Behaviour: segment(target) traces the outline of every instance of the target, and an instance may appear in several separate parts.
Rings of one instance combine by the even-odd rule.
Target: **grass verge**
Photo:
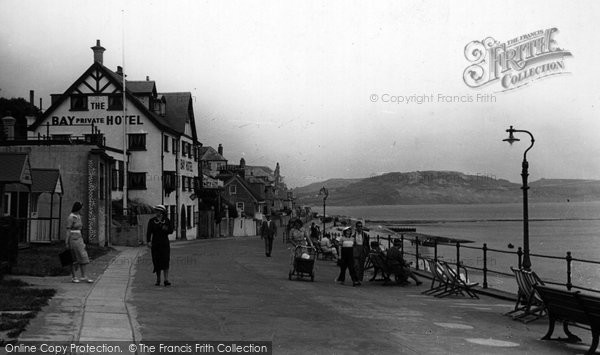
[[[56,291],[52,289],[47,289],[29,288],[27,283],[20,280],[0,280],[0,331],[5,332],[8,338],[16,338],[20,333],[24,331],[30,320],[35,317],[42,307],[48,304],[49,299],[55,295]],[[9,339],[4,339],[0,338],[0,346],[9,341]]]
[[[65,249],[64,244],[47,244],[33,245],[27,248],[19,250],[17,260],[17,264],[12,267],[11,274],[16,275],[43,276],[63,276],[70,275],[70,268],[61,266],[58,255],[61,252]],[[93,245],[87,245],[86,249],[91,260],[95,259],[106,254],[112,250],[110,247],[106,247]]]

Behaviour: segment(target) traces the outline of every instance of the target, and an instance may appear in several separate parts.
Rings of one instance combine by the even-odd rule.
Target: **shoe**
[[[160,286],[161,283],[159,279],[157,282],[156,280],[155,286]]]
[[[424,282],[420,281],[417,281],[416,284],[418,286],[422,284]]]
[[[89,278],[84,278],[86,279],[82,279],[81,281],[89,283],[93,283],[95,281]]]
[[[79,279],[75,277],[76,278],[72,278],[72,283],[80,283],[80,280]]]
[[[172,284],[168,281],[164,281],[164,286],[166,287],[171,285]]]
[[[357,286],[361,286],[361,282],[353,282],[353,287]]]

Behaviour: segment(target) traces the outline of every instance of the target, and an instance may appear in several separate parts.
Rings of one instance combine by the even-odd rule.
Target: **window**
[[[108,110],[123,110],[123,99],[122,95],[110,95],[108,98]]]
[[[5,193],[3,197],[3,216],[9,216],[10,214],[11,196],[11,194],[9,193]]]
[[[193,148],[193,157],[194,161],[198,161],[198,148],[199,147],[195,146]]]
[[[163,148],[164,152],[169,152],[169,136],[165,136],[167,135],[163,136]]]
[[[176,173],[173,171],[165,171],[163,174],[163,187],[165,191],[167,194],[175,190],[176,188],[176,181],[177,183],[176,177]]]
[[[119,161],[118,164],[118,168],[117,170],[117,165],[114,166],[112,170],[112,177],[111,182],[112,190],[114,191],[119,190],[120,192],[123,188],[123,161]]]
[[[182,155],[184,158],[187,154],[187,143],[183,141],[181,143],[182,147],[181,148]]]
[[[193,177],[193,186],[194,190],[195,190],[200,188],[200,181],[199,177]]]
[[[191,206],[187,206],[187,226],[188,228],[192,228],[192,220],[193,216],[192,214],[192,210]]]
[[[129,145],[128,149],[133,150],[146,150],[146,134],[130,134],[128,135],[129,141]]]
[[[175,138],[172,138],[172,150],[173,154],[176,154],[177,152],[177,146],[178,148],[177,142]]]
[[[186,176],[181,176],[182,184],[182,191],[185,191],[186,187]]]
[[[87,96],[81,95],[75,95],[71,96],[71,111],[84,111],[88,110],[88,100]]]
[[[134,172],[128,172],[127,177],[128,175],[128,188],[132,190],[145,190],[146,188],[146,173],[144,172],[140,173]]]
[[[237,202],[236,205],[236,209],[240,211],[244,211],[244,203],[242,202]]]
[[[229,186],[229,194],[232,195],[238,194],[237,193],[237,187],[236,185],[233,185]]]

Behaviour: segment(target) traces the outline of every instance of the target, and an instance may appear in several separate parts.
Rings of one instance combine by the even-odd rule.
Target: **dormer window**
[[[71,99],[71,111],[87,111],[88,109],[88,100],[87,96],[83,95],[72,95],[70,99]]]

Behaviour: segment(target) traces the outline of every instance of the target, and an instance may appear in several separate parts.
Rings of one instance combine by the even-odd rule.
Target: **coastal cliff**
[[[318,205],[322,203],[322,197],[317,194],[323,185],[329,189],[328,205],[387,205],[410,204],[469,204],[492,203],[513,203],[522,201],[521,184],[489,176],[471,175],[450,171],[418,171],[409,173],[394,172],[362,179],[333,179],[294,189],[294,194],[297,198],[297,203]],[[532,202],[585,201],[600,200],[600,180],[542,179],[530,183],[529,195]]]

